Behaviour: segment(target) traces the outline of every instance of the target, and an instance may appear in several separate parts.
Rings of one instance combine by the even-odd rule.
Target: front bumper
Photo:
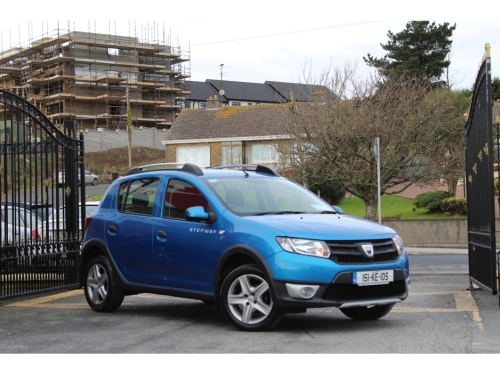
[[[387,284],[360,286],[353,283],[353,272],[350,271],[340,272],[331,283],[304,283],[279,280],[273,280],[274,290],[276,294],[276,302],[281,308],[290,309],[321,307],[338,307],[343,308],[374,305],[392,304],[401,302],[407,298],[409,292],[410,278],[405,276],[403,270],[394,269],[394,281]]]

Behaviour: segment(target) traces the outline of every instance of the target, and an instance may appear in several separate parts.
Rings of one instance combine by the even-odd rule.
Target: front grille
[[[398,253],[395,245],[392,240],[368,240],[366,241],[327,241],[327,245],[329,246],[331,252],[330,259],[335,262],[341,264],[365,264],[391,262],[395,262],[398,258]],[[368,243],[372,244],[374,249],[374,255],[371,259],[366,256],[361,248],[361,244],[368,244]]]
[[[341,302],[367,300],[391,297],[397,297],[403,295],[405,292],[405,280],[398,280],[387,284],[379,285],[361,286],[354,284],[331,284],[323,295],[323,299]]]

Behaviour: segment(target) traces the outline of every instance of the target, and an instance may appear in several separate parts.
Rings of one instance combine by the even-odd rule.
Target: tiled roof
[[[186,96],[186,100],[204,101],[208,100],[210,96],[217,95],[218,93],[211,85],[206,82],[192,81],[186,81],[186,90],[191,91],[191,94]]]
[[[257,137],[262,137],[272,139],[272,137],[286,134],[288,115],[291,113],[289,104],[281,105],[244,106],[236,107],[224,107],[217,109],[183,109],[163,140],[163,144],[190,140],[194,142],[198,140],[221,139],[254,139]]]
[[[268,85],[288,101],[291,101],[291,92],[293,92],[295,101],[311,101],[312,94],[316,92],[321,92],[325,93],[327,99],[330,99],[335,96],[327,87],[320,85],[313,85],[297,83],[280,82],[272,81],[266,81],[265,84]]]
[[[225,93],[224,95],[228,100],[239,101],[246,101],[268,103],[280,103],[285,102],[282,96],[273,91],[267,84],[232,81],[224,81],[208,79],[205,81],[215,88],[218,93],[222,87]]]

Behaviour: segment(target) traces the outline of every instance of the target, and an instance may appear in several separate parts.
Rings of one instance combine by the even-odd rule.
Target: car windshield
[[[225,178],[209,178],[205,182],[219,197],[232,212],[242,216],[275,214],[314,213],[335,212],[330,205],[308,190],[301,186],[287,179],[275,178],[262,178],[229,177]]]

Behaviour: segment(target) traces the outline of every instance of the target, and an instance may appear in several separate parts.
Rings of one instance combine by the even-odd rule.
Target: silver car
[[[58,237],[63,237],[65,232],[66,224],[66,220],[65,216],[66,210],[65,206],[61,206],[58,210],[54,211],[52,215],[39,227],[39,231],[42,238],[47,239],[58,238],[57,233],[61,235]],[[98,201],[89,201],[85,203],[85,217],[93,212],[98,206],[100,202]],[[80,231],[82,230],[81,223],[81,211],[79,208],[79,227]]]
[[[42,219],[30,211],[20,207],[2,204],[0,207],[0,241],[2,244],[7,243],[25,243],[40,238],[39,232],[37,230],[37,226],[42,223]]]
[[[98,176],[94,174],[87,170],[85,170],[84,173],[85,184],[97,185],[98,183]],[[58,173],[58,184],[62,186],[65,182],[65,173],[66,172],[62,171]],[[80,175],[78,172],[78,183],[80,186]]]

